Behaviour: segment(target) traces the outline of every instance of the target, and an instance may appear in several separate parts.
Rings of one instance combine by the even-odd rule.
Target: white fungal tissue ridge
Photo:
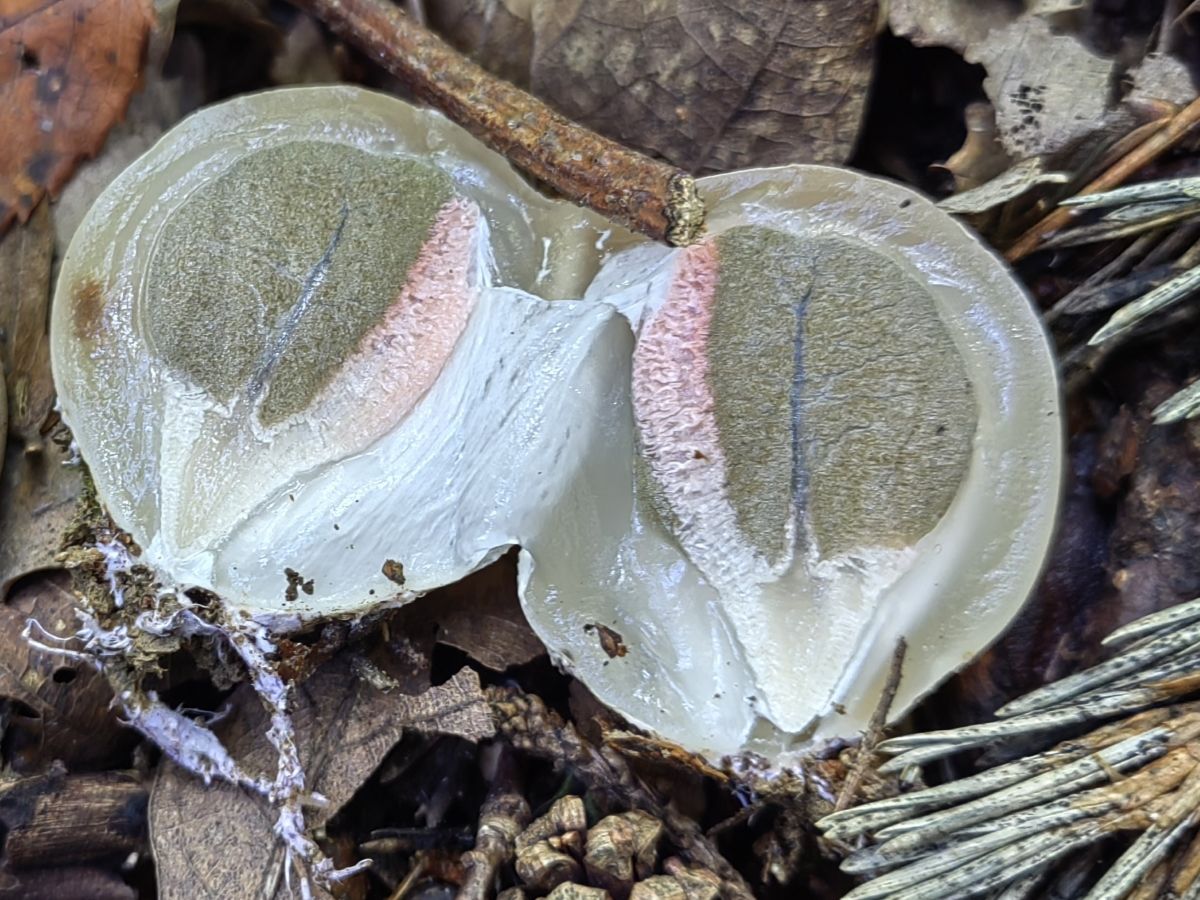
[[[718,587],[729,588],[771,580],[770,566],[742,535],[726,486],[727,468],[714,413],[715,401],[709,381],[706,349],[712,317],[717,268],[715,246],[709,241],[681,252],[677,272],[661,310],[644,325],[633,358],[633,409],[642,442],[642,452],[678,523],[675,533],[693,560]]]
[[[102,555],[105,561],[106,576],[115,606],[119,609],[123,607],[125,602],[124,591],[118,580],[118,575],[129,572],[134,563],[126,547],[116,539],[105,541],[99,541],[94,546]]]
[[[156,692],[134,686],[118,690],[114,702],[120,706],[125,723],[142,734],[176,764],[209,785],[215,779],[244,788],[268,800],[278,810],[274,832],[286,848],[285,879],[290,891],[294,873],[301,898],[312,898],[312,880],[323,886],[348,878],[372,864],[367,858],[348,868],[337,869],[305,831],[304,806],[325,806],[325,797],[308,791],[290,714],[291,686],[280,676],[271,656],[277,649],[266,628],[233,609],[221,609],[219,621],[211,622],[201,617],[182,591],[160,591],[155,595],[159,605],[168,598],[181,605],[167,613],[159,607],[139,613],[133,627],[156,637],[214,637],[231,648],[245,665],[255,691],[269,715],[271,724],[267,736],[279,756],[274,779],[247,774],[214,733],[194,717],[163,704]],[[105,664],[123,664],[136,645],[125,623],[106,630],[89,610],[78,606],[74,612],[81,626],[71,635],[55,635],[34,618],[28,619],[21,635],[33,649],[93,666],[96,670],[112,672]],[[118,610],[125,604],[119,576],[129,575],[134,563],[123,544],[112,539],[95,544],[105,559],[105,576]],[[65,645],[74,640],[83,646],[79,651]]]

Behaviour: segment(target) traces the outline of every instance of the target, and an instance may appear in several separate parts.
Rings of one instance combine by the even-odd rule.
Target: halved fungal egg
[[[823,738],[856,734],[873,713],[900,637],[909,645],[893,713],[899,714],[992,641],[1019,609],[1038,574],[1054,523],[1059,493],[1061,438],[1055,365],[1029,301],[999,261],[962,227],[910,190],[848,171],[819,167],[791,167],[718,176],[698,183],[710,207],[709,235],[682,251],[642,245],[608,259],[587,293],[619,307],[638,330],[631,368],[634,461],[578,483],[566,516],[601,508],[601,521],[581,531],[564,522],[538,548],[527,586],[526,611],[545,639],[600,698],[643,726],[716,756],[749,748],[775,757]],[[614,658],[596,641],[579,640],[593,622],[620,634],[625,653]]]
[[[779,758],[822,737],[854,735],[873,711],[897,640],[909,641],[897,713],[971,658],[1002,630],[1031,589],[1050,536],[1058,495],[1061,444],[1055,368],[1037,317],[1004,266],[960,226],[910,190],[846,171],[806,166],[705,178],[709,234],[682,251],[648,244],[529,190],[503,161],[436,114],[350,87],[272,91],[209,108],[180,124],[109,187],[82,223],[63,263],[53,314],[51,352],[63,410],[106,507],[169,584],[202,587],[278,632],[327,616],[356,615],[457,580],[519,544],[521,595],[530,621],[556,658],[630,721],[713,757],[749,749]]]
[[[279,630],[319,617],[364,611],[404,590],[417,593],[456,580],[525,538],[552,503],[579,442],[608,427],[605,400],[623,389],[630,330],[608,306],[566,301],[552,304],[525,291],[579,296],[596,264],[599,235],[586,218],[529,190],[505,162],[438,115],[365,90],[329,87],[263,93],[206,109],[178,126],[109,186],[80,227],[62,266],[53,315],[53,362],[62,408],[107,509],[170,582],[203,587]]]

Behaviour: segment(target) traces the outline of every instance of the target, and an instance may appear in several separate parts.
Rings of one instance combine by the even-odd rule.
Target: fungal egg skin
[[[1059,495],[1062,443],[1056,371],[1047,341],[1029,301],[1002,263],[961,226],[909,189],[843,169],[797,166],[718,175],[698,183],[709,208],[709,235],[682,251],[642,244],[608,260],[586,295],[617,305],[639,335],[631,363],[632,466],[608,465],[573,484],[565,515],[599,508],[601,523],[577,530],[564,520],[525,557],[526,610],[535,628],[598,697],[644,727],[715,757],[749,748],[776,758],[819,739],[855,735],[874,712],[898,639],[909,644],[894,717],[988,645],[1016,614],[1036,579],[1052,532]],[[597,640],[581,639],[592,622],[620,633],[627,653],[611,659]]]
[[[595,220],[533,193],[503,161],[439,115],[385,96],[345,86],[271,91],[207,108],[180,124],[106,188],[76,233],[62,266],[53,312],[52,360],[63,411],[107,509],[169,583],[203,587],[281,631],[313,618],[363,611],[401,592],[383,571],[403,571],[406,596],[454,581],[526,537],[570,473],[577,446],[605,427],[624,375],[629,327],[607,306],[535,298],[579,295],[597,263]]]

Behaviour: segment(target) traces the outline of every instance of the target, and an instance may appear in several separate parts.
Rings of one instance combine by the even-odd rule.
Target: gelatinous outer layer
[[[768,551],[790,534],[789,499],[782,500],[783,515],[761,521],[757,510],[787,491],[787,481],[755,493],[750,503],[738,506],[725,488],[745,466],[736,446],[726,453],[716,418],[717,396],[709,363],[712,356],[714,299],[718,286],[718,255],[712,242],[705,241],[682,252],[662,309],[642,330],[633,357],[633,408],[638,427],[641,453],[650,476],[643,481],[652,504],[693,559],[704,560],[706,577],[721,584],[769,577]],[[785,405],[778,416],[767,416],[772,427],[782,423],[784,434],[762,434],[760,446],[768,453],[789,455],[791,440],[787,433],[788,411]],[[771,437],[783,439],[776,445]]]
[[[183,391],[164,419],[160,444],[160,472],[172,472],[173,489],[160,492],[158,537],[175,553],[205,552],[246,514],[248,503],[277,491],[300,471],[362,450],[394,429],[433,385],[458,343],[481,292],[486,240],[478,206],[455,195],[448,175],[419,161],[375,156],[352,147],[296,141],[253,154],[194,191],[166,221],[149,259],[142,314],[149,351],[163,365],[163,382]],[[278,173],[299,172],[298,185]]]
[[[529,191],[504,163],[436,115],[353,88],[308,88],[240,98],[189,118],[111,185],[82,224],[64,261],[52,321],[52,357],[63,409],[107,507],[169,583],[204,586],[278,630],[407,598],[386,573],[404,572],[403,591],[420,592],[454,581],[519,543],[522,598],[531,623],[556,657],[630,720],[710,755],[752,749],[779,757],[812,739],[858,732],[872,712],[898,637],[910,642],[896,713],[984,647],[1010,620],[1033,583],[1048,541],[1057,499],[1061,450],[1054,364],[1031,306],[1001,264],[961,227],[909,190],[842,170],[795,166],[705,179],[711,237],[684,252],[639,242]],[[627,653],[610,658],[595,625],[619,633]],[[296,596],[294,572],[313,590]]]

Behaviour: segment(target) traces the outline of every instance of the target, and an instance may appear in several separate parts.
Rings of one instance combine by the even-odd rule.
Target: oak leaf
[[[0,0],[0,131],[4,136],[4,152],[0,156],[0,231],[17,218],[24,222],[45,193],[56,195],[81,159],[97,154],[111,126],[121,118],[139,81],[142,60],[154,18],[149,0]]]
[[[1107,131],[1121,114],[1108,101],[1115,63],[1091,51],[1084,43],[1072,35],[1055,33],[1044,19],[1026,15],[1009,25],[992,31],[985,39],[969,47],[964,56],[969,62],[981,64],[989,72],[983,87],[995,108],[1000,138],[1006,151],[1016,159],[1053,154],[1071,148],[1099,132]]]
[[[38,453],[44,448],[42,433],[54,404],[55,394],[50,367],[48,326],[55,232],[49,205],[41,202],[26,223],[0,238],[0,366],[4,371],[9,419],[7,430],[20,441],[25,453]]]
[[[887,6],[888,24],[893,32],[920,47],[935,46],[949,47],[961,53],[970,46],[985,40],[991,31],[1009,24],[1017,17],[1019,9],[1011,3],[980,3],[975,0],[894,0]]]
[[[13,584],[22,577],[36,571],[56,568],[64,533],[75,514],[83,482],[81,466],[64,464],[71,460],[72,453],[63,443],[48,439],[40,452],[30,453],[16,440],[6,442],[4,462],[0,475],[0,599],[4,598]]]
[[[845,163],[857,138],[873,68],[878,3],[855,0],[718,0],[446,0],[429,8],[432,24],[485,67],[526,87],[564,114],[613,139],[662,158],[696,174],[796,162]]]
[[[31,636],[42,644],[79,652],[83,646],[77,639],[65,640],[77,631],[76,599],[69,589],[70,577],[65,571],[41,573],[21,580],[0,605],[0,713],[4,718],[3,762],[19,774],[44,771],[54,759],[65,763],[72,772],[97,770],[121,763],[138,739],[135,733],[123,725],[113,707],[111,686],[101,673],[77,660],[33,646],[23,635],[31,619],[37,622]]]
[[[406,635],[419,635],[432,629],[433,640],[437,643],[457,648],[485,667],[498,671],[525,664],[546,653],[546,649],[527,622],[517,595],[517,566],[515,553],[509,553],[494,563],[451,585],[435,590],[398,611],[392,621],[393,628]]]
[[[381,692],[354,674],[352,664],[344,657],[327,664],[296,688],[293,712],[300,754],[312,789],[328,800],[326,805],[308,810],[307,823],[311,829],[324,825],[352,797],[407,731],[457,735],[474,742],[493,735],[492,715],[475,672],[464,668],[449,680],[418,695]],[[232,897],[282,898],[289,895],[282,881],[284,849],[272,832],[276,814],[263,799],[226,784],[204,785],[198,778],[164,762],[157,775],[150,802],[151,841],[157,865],[160,900],[203,900]],[[268,717],[248,685],[242,685],[230,698],[231,713],[213,728],[248,771],[272,773],[277,762],[276,752],[267,739]],[[317,889],[314,897],[328,896]]]

